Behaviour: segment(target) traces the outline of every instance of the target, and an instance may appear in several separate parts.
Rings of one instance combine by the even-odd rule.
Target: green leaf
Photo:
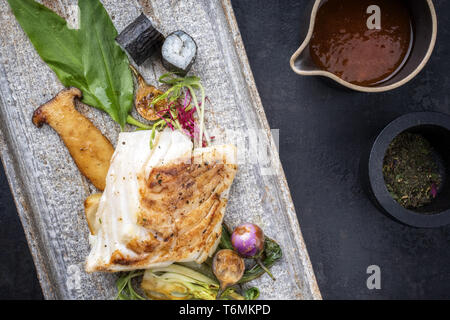
[[[127,117],[131,110],[133,105],[133,81],[128,59],[126,55],[115,41],[117,36],[117,32],[108,14],[99,0],[79,0],[80,14],[80,38],[82,45],[82,57],[84,73],[89,87],[89,91],[98,101],[102,109],[109,113],[111,117],[123,127],[125,125]]]
[[[270,238],[266,237],[265,240],[263,256],[262,262],[266,268],[270,268],[274,263],[282,258],[282,250],[278,243]],[[261,276],[266,272],[259,264],[255,264],[253,267],[245,271],[243,276],[238,283],[242,284],[253,280]]]
[[[258,288],[257,287],[253,287],[248,289],[247,289],[244,294],[245,300],[256,300],[260,296],[260,292]]]
[[[83,93],[83,102],[106,112],[123,128],[133,105],[133,81],[127,56],[115,42],[117,32],[108,14],[99,0],[79,0],[80,16],[80,30],[73,30],[68,27],[66,21],[49,9],[33,0],[7,0],[12,10],[22,28],[29,37],[37,52],[55,73],[65,87],[73,86],[79,88]]]
[[[231,242],[231,233],[228,227],[224,222],[222,225],[222,233],[219,245],[220,250],[221,249],[227,249],[234,250],[234,249]]]

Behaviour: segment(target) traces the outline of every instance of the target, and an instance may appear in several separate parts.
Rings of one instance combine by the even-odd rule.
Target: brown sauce
[[[336,75],[346,81],[357,85],[370,86],[387,80],[397,73],[407,60],[412,44],[412,25],[408,8],[403,0],[328,0],[322,4],[318,11],[310,47],[311,56],[315,64],[320,68]],[[380,6],[381,29],[368,29],[367,21],[372,14],[367,12],[367,8],[372,5]]]

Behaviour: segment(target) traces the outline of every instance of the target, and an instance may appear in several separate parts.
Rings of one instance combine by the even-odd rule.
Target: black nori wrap
[[[123,30],[118,36],[116,40],[123,49],[125,49],[135,62],[140,65],[158,50],[159,50],[165,37],[155,28],[145,14],[142,14]]]

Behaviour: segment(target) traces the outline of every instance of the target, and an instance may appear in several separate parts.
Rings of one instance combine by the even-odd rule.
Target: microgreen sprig
[[[210,139],[204,127],[204,113],[206,96],[204,88],[199,77],[195,76],[178,77],[173,73],[166,73],[159,78],[159,82],[172,86],[166,92],[155,99],[150,103],[153,105],[164,100],[168,101],[168,108],[157,113],[161,119],[153,124],[150,145],[152,149],[156,130],[162,130],[167,124],[172,130],[177,129],[182,131],[194,140],[194,146],[204,147],[203,136],[206,140],[206,145],[210,144]],[[193,116],[193,112],[195,112],[199,121],[198,129],[195,123]],[[196,91],[200,91],[200,104],[198,101]]]

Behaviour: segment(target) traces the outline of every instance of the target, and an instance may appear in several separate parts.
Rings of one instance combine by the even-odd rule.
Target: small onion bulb
[[[266,266],[265,267],[260,258],[264,250],[264,245],[265,239],[264,234],[261,228],[255,224],[249,223],[244,223],[235,228],[231,236],[231,240],[233,248],[244,258],[250,258],[255,259],[262,269],[274,280],[276,280]]]

